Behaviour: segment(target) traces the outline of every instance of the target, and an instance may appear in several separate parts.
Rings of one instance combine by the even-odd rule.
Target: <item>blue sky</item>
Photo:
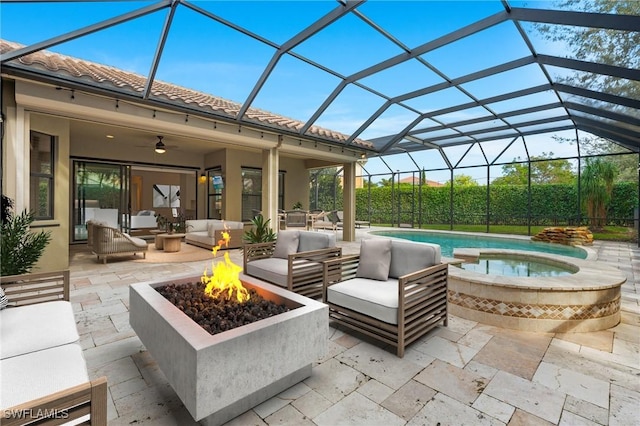
[[[181,6],[176,14],[156,78],[243,103],[274,53],[274,48],[223,26]],[[370,1],[357,8],[410,49],[505,9],[499,1]],[[0,4],[0,35],[4,39],[25,44],[35,43],[153,3],[123,2]],[[56,52],[112,66],[144,75],[148,74],[166,12],[162,11],[52,48]],[[294,52],[345,76],[399,54],[403,51],[353,15],[337,22],[295,48]],[[197,5],[262,37],[281,44],[336,7],[335,1],[241,1],[203,2],[194,1]],[[280,61],[252,106],[304,121],[308,119],[337,85],[341,79],[286,54]],[[529,51],[511,22],[507,22],[426,54],[422,57],[453,78],[528,55]],[[385,100],[351,84],[317,121],[317,125],[346,133],[354,132]],[[394,96],[441,82],[442,78],[413,59],[380,74],[363,79],[362,83],[387,95]],[[485,81],[468,83],[463,87],[479,99],[545,82],[538,68],[532,66]],[[392,107],[360,136],[366,139],[394,133],[402,129],[416,117],[415,113],[400,107]],[[407,105],[425,112],[470,101],[462,92],[451,89],[407,101]],[[566,145],[549,147],[549,135],[528,138],[531,156],[553,151],[558,155],[575,155],[575,149]],[[544,53],[559,53],[563,47],[541,43],[530,26],[527,30],[534,39],[537,49]],[[428,168],[443,162],[429,153],[418,153],[413,157]],[[488,158],[497,156],[509,140],[502,143],[484,144]],[[405,154],[401,159],[389,159],[399,170],[416,168]],[[372,173],[389,171],[379,160],[371,160],[366,169]],[[468,110],[442,119],[461,120],[485,112]],[[511,2],[512,6],[550,7],[548,2]],[[444,150],[454,159],[459,158],[467,147],[454,147]],[[526,155],[523,147],[509,150],[507,160]],[[478,171],[460,171],[486,181],[486,168]],[[449,171],[433,175],[433,180],[443,181],[449,178]],[[474,163],[481,153],[476,147],[466,162]]]

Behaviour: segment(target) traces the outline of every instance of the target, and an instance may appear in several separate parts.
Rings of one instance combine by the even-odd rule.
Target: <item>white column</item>
[[[355,241],[355,180],[356,162],[351,163],[345,163],[343,166],[343,241]]]
[[[265,220],[270,219],[271,228],[277,231],[279,227],[277,210],[278,208],[278,183],[279,161],[279,156],[278,147],[267,149],[262,151],[262,214]]]
[[[6,107],[7,114],[5,126],[5,133],[6,147],[3,182],[5,186],[4,193],[14,201],[14,211],[18,212],[29,208],[29,164],[30,156],[29,133],[29,116],[22,107]]]

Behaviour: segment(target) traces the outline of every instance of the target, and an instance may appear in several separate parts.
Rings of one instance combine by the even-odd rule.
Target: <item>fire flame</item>
[[[208,296],[216,298],[223,297],[230,301],[235,296],[236,300],[241,303],[249,300],[249,294],[242,284],[239,278],[239,274],[242,270],[242,267],[235,264],[231,261],[227,252],[224,253],[224,261],[216,264],[212,261],[212,275],[208,276],[206,267],[201,280],[206,286],[204,291]],[[218,244],[212,248],[212,253],[214,257],[223,246],[228,247],[230,239],[230,234],[226,230],[222,232],[222,239],[218,241]]]

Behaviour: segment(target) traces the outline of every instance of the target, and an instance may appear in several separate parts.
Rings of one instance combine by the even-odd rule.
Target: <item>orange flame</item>
[[[224,255],[224,261],[216,264],[212,261],[212,275],[208,276],[206,267],[201,280],[206,286],[204,292],[211,297],[224,297],[228,300],[232,299],[235,295],[236,300],[241,303],[249,300],[249,293],[243,286],[238,274],[242,271],[242,267],[235,264],[231,261],[227,251]],[[218,241],[218,244],[212,248],[212,253],[214,257],[224,244],[227,248],[230,240],[230,234],[226,230],[222,232],[222,239]]]

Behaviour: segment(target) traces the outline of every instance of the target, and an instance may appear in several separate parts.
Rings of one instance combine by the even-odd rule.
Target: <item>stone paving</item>
[[[527,333],[493,327],[451,316],[448,327],[441,327],[407,348],[404,359],[397,358],[393,351],[354,333],[331,326],[327,355],[316,363],[311,377],[229,422],[228,426],[261,425],[386,425],[625,425],[640,425],[640,249],[632,243],[595,242],[599,261],[618,267],[629,278],[622,290],[623,319],[619,325],[606,331],[587,333]],[[130,326],[128,319],[129,284],[187,274],[200,275],[212,261],[156,264],[114,259],[106,265],[97,263],[84,247],[73,246],[71,250],[72,300],[90,377],[108,376],[108,416],[110,425],[196,425]],[[345,253],[358,253],[359,243],[339,242]],[[240,251],[230,250],[231,259],[241,265]]]

